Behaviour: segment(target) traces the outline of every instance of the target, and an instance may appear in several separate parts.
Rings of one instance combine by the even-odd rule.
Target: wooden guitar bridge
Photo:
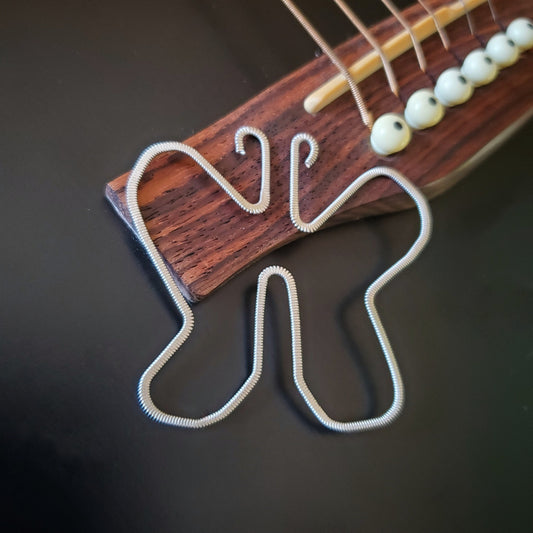
[[[522,53],[516,64],[501,71],[494,82],[476,90],[473,97],[463,105],[447,109],[444,119],[432,129],[414,132],[412,142],[400,153],[386,157],[379,156],[370,147],[368,130],[362,122],[350,94],[342,95],[316,114],[310,114],[303,107],[304,99],[337,72],[326,56],[319,57],[287,76],[234,111],[183,142],[198,150],[245,198],[258,199],[261,174],[260,149],[257,142],[246,140],[246,157],[235,153],[233,142],[235,131],[244,125],[262,129],[271,143],[271,203],[264,215],[252,216],[239,209],[193,160],[181,154],[169,153],[156,157],[147,170],[139,188],[139,206],[149,232],[183,292],[191,302],[201,300],[234,275],[270,251],[304,235],[291,222],[289,215],[289,151],[292,137],[299,132],[307,132],[315,137],[320,147],[320,156],[311,169],[301,172],[299,193],[302,219],[310,220],[334,199],[361,173],[373,167],[385,165],[397,169],[431,197],[443,192],[463,176],[468,165],[480,160],[492,147],[530,117],[533,106],[533,51]],[[470,33],[465,16],[446,26],[453,49],[446,53],[436,32],[422,42],[429,69],[424,73],[419,69],[414,52],[409,50],[395,58],[392,63],[400,88],[399,99],[390,91],[383,70],[379,69],[358,84],[374,117],[391,112],[401,112],[408,97],[416,90],[432,86],[441,72],[457,63],[500,30],[491,15],[488,5],[484,3],[473,11],[479,40]],[[412,203],[391,180],[377,179],[367,185],[330,219],[329,225],[411,207]],[[125,186],[128,177],[127,172],[106,185],[106,196],[118,213],[131,228],[131,223],[125,203]],[[518,17],[533,15],[533,5],[528,0],[494,1],[502,23],[507,24]],[[336,52],[347,65],[372,52],[367,41],[358,35],[337,48]],[[385,43],[403,31],[396,18],[388,18],[371,29],[379,43]],[[417,3],[403,12],[411,25],[428,15]],[[445,4],[441,1],[427,2],[436,8]]]

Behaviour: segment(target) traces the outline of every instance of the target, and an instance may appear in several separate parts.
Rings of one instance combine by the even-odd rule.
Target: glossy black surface
[[[1,482],[0,527],[3,531],[252,532],[370,532],[531,531],[533,408],[532,252],[533,194],[531,143],[533,128],[529,125],[459,185],[434,202],[435,236],[422,257],[383,292],[378,302],[405,379],[408,400],[402,418],[387,429],[359,435],[337,435],[321,429],[310,418],[291,381],[288,316],[281,282],[274,283],[268,297],[264,377],[247,401],[228,420],[202,431],[175,430],[150,422],[137,407],[136,388],[140,374],[178,329],[176,315],[143,254],[102,197],[105,181],[131,167],[141,149],[158,140],[183,140],[312,57],[315,48],[279,2],[201,1],[182,2],[36,2],[5,5],[1,16],[0,151],[2,234],[0,341]],[[339,227],[304,239],[261,261],[194,309],[197,325],[188,343],[154,383],[153,398],[166,410],[196,416],[220,406],[243,380],[250,366],[249,349],[256,276],[265,265],[280,264],[292,270],[300,290],[307,381],[332,416],[351,419],[381,413],[392,400],[389,377],[361,301],[366,285],[405,251],[418,232],[414,211]],[[337,43],[352,34],[349,24],[326,2],[314,1],[303,4],[328,38]],[[358,11],[368,23],[386,15],[383,7],[367,0]]]

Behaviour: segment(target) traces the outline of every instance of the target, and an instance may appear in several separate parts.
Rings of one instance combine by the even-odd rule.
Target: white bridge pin
[[[475,86],[482,86],[492,82],[496,77],[498,73],[498,67],[491,57],[486,54],[484,50],[480,49],[476,49],[468,54],[463,63],[461,69],[461,73]]]
[[[438,100],[445,106],[450,107],[462,104],[463,103],[470,99],[473,93],[473,86],[457,67],[446,69],[439,77],[435,87],[435,94]]]
[[[445,111],[443,106],[436,98],[434,92],[430,89],[421,89],[412,94],[408,100],[404,115],[407,122],[412,128],[420,130],[432,127],[442,120]]]
[[[410,128],[407,123],[401,115],[394,113],[388,113],[379,117],[375,122],[373,126],[370,138],[371,144],[375,152],[381,155],[390,155],[404,149],[409,143],[412,137]]]
[[[486,54],[501,68],[507,67],[513,64],[518,60],[519,54],[519,49],[515,42],[504,33],[500,32],[491,37],[486,47]]]
[[[527,50],[533,48],[533,23],[530,19],[524,18],[518,18],[510,23],[506,31],[506,35],[522,50]]]

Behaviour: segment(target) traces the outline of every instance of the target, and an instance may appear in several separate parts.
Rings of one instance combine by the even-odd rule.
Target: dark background
[[[12,2],[2,7],[0,59],[2,259],[0,410],[1,422],[1,531],[89,531],[166,532],[531,531],[533,412],[532,250],[533,194],[531,143],[533,128],[529,125],[456,187],[432,203],[435,221],[434,238],[419,260],[384,291],[378,302],[406,383],[407,401],[404,413],[390,428],[363,434],[339,435],[323,430],[309,416],[292,383],[287,305],[281,282],[273,282],[268,296],[264,378],[237,412],[216,426],[197,431],[174,429],[151,422],[136,405],[137,378],[178,329],[176,314],[142,252],[103,198],[104,182],[130,168],[141,150],[157,140],[183,140],[314,56],[315,47],[278,1],[175,1],[169,2]],[[197,326],[183,350],[165,368],[153,385],[154,400],[165,410],[195,417],[217,408],[233,393],[249,371],[251,318],[257,273],[268,264],[286,265],[296,277],[301,299],[307,383],[328,411],[340,420],[367,417],[384,412],[391,400],[390,378],[361,301],[366,286],[408,248],[418,232],[416,213],[408,212],[326,230],[284,248],[258,263],[194,308]],[[333,44],[351,36],[351,27],[330,4],[318,0],[301,3]],[[358,12],[369,23],[387,15],[376,1],[358,2]]]

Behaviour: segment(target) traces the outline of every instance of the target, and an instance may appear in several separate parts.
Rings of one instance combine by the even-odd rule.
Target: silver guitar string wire
[[[374,37],[371,32],[350,7],[342,0],[333,0],[360,33],[370,44],[379,55],[391,90],[397,97],[399,93],[399,86],[390,61],[387,57],[382,48]]]
[[[181,329],[146,370],[141,377],[138,388],[138,396],[141,407],[149,417],[164,424],[181,427],[200,428],[214,423],[228,416],[246,396],[256,383],[253,379],[248,379],[231,399],[218,410],[204,417],[196,419],[171,415],[158,409],[151,398],[150,385],[155,376],[186,340],[193,329],[194,319],[192,311],[173,278],[167,266],[150,237],[138,205],[138,185],[148,165],[156,155],[170,151],[177,151],[186,154],[199,164],[242,209],[252,214],[263,213],[270,203],[270,148],[268,139],[259,129],[244,126],[236,132],[235,139],[236,152],[245,153],[243,142],[244,137],[248,135],[256,137],[260,141],[262,157],[262,172],[260,198],[258,202],[252,203],[246,200],[199,152],[185,144],[177,142],[165,142],[152,145],[141,154],[129,176],[126,188],[126,203],[136,232],[150,259],[157,271],[181,316],[183,321]]]
[[[381,0],[382,2],[400,23],[409,34],[416,54],[420,69],[424,72],[426,72],[427,66],[425,55],[420,42],[418,38],[409,24],[398,8],[394,4],[391,0]]]
[[[357,85],[353,77],[350,73],[348,69],[338,57],[333,50],[312,24],[291,0],[282,0],[285,5],[300,24],[304,28],[330,60],[337,68],[344,77],[348,84],[364,124],[371,130],[373,123],[373,119],[372,115],[368,109]]]
[[[305,162],[308,169],[318,158],[318,144],[310,134],[300,133],[294,137],[291,144],[290,179],[290,215],[294,225],[303,232],[315,232],[349,199],[363,186],[374,178],[387,177],[397,183],[414,201],[420,217],[420,234],[407,253],[370,285],[365,294],[365,305],[371,322],[384,354],[393,384],[393,402],[386,412],[380,416],[364,420],[347,422],[334,420],[322,408],[307,386],[304,378],[300,336],[293,333],[293,365],[294,379],[298,389],[313,414],[325,427],[338,432],[359,432],[378,428],[388,425],[398,417],[404,405],[404,385],[395,356],[375,304],[375,297],[386,285],[417,258],[429,240],[432,227],[432,216],[427,200],[420,190],[398,171],[387,167],[375,167],[363,173],[357,178],[327,207],[308,224],[300,218],[298,194],[299,176],[299,152],[301,143],[307,143],[310,150]]]
[[[337,432],[357,432],[382,427],[392,422],[400,414],[404,401],[404,388],[400,372],[391,346],[375,305],[375,297],[384,286],[416,259],[428,241],[431,231],[431,215],[426,199],[419,190],[397,171],[386,167],[374,168],[362,174],[319,215],[310,223],[302,222],[299,213],[298,182],[298,163],[300,146],[304,141],[309,145],[310,151],[305,162],[309,168],[318,158],[318,144],[312,136],[302,133],[295,136],[291,143],[290,188],[290,216],[297,228],[308,232],[315,231],[333,215],[359,188],[372,179],[382,176],[391,178],[410,195],[418,209],[421,224],[419,237],[405,255],[370,285],[365,294],[365,303],[368,314],[383,351],[392,378],[394,397],[392,404],[386,412],[378,417],[352,422],[337,421],[329,417],[308,388],[304,376],[299,307],[296,285],[292,274],[282,267],[272,266],[263,270],[258,279],[255,315],[253,361],[252,371],[240,388],[219,410],[199,418],[186,418],[165,413],[155,406],[150,395],[150,383],[165,364],[185,342],[193,329],[194,317],[191,310],[150,237],[138,206],[137,189],[143,174],[151,160],[158,154],[169,151],[179,151],[193,158],[223,189],[240,207],[251,213],[262,213],[268,205],[270,176],[269,171],[270,160],[268,140],[261,131],[254,128],[245,127],[238,130],[236,137],[236,150],[244,154],[243,139],[246,135],[252,135],[260,140],[262,151],[262,180],[260,200],[254,204],[247,201],[195,150],[182,143],[170,142],[153,145],[142,153],[130,174],[126,188],[127,206],[139,239],[144,247],[182,317],[183,323],[178,333],[142,375],[139,383],[138,394],[141,407],[148,416],[161,423],[177,427],[196,428],[206,427],[227,417],[246,397],[258,382],[262,372],[264,337],[264,318],[266,294],[269,279],[273,276],[279,276],[284,280],[288,296],[291,326],[291,337],[294,381],[299,392],[313,414],[325,427]]]

